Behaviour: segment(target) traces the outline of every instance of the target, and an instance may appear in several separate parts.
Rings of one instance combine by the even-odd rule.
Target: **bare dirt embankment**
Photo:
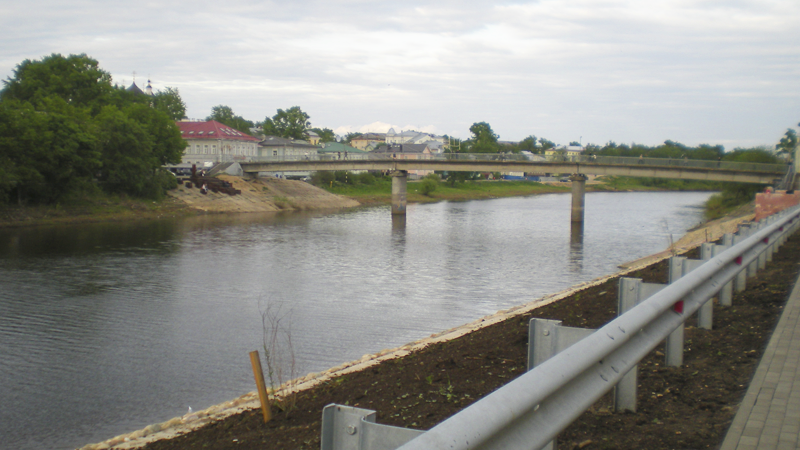
[[[193,187],[188,188],[183,184],[176,189],[169,191],[168,195],[186,204],[189,208],[210,213],[239,212],[272,212],[292,210],[307,210],[332,209],[354,207],[360,205],[357,201],[333,194],[301,181],[289,180],[274,178],[261,178],[250,180],[228,175],[221,175],[216,177],[232,184],[234,188],[240,190],[241,194],[231,196],[227,194],[210,192],[204,195],[199,189]]]

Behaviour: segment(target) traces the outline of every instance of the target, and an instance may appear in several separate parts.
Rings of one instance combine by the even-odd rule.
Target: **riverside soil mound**
[[[527,324],[531,317],[563,320],[564,325],[597,328],[615,317],[617,290],[617,279],[611,279],[575,293],[562,300],[445,342],[433,343],[404,357],[383,361],[364,370],[335,377],[311,389],[300,392],[281,409],[273,407],[274,420],[265,425],[258,409],[248,410],[171,439],[153,442],[144,447],[151,450],[199,448],[218,449],[319,449],[322,407],[333,402],[377,410],[379,423],[427,430],[525,371],[527,344]],[[558,437],[560,448],[605,449],[625,449],[718,448],[743,396],[800,268],[800,238],[793,236],[781,249],[767,269],[748,281],[748,290],[734,297],[734,307],[715,309],[714,330],[696,329],[693,317],[687,322],[684,366],[676,368],[664,366],[663,348],[658,348],[639,364],[638,413],[614,413],[608,396],[595,404]],[[629,274],[649,282],[667,282],[666,260]],[[686,256],[698,257],[695,249]]]
[[[333,194],[301,181],[281,179],[271,177],[248,180],[228,175],[220,175],[216,177],[231,183],[235,189],[240,190],[241,194],[232,196],[227,194],[210,192],[202,195],[201,190],[193,187],[188,188],[182,183],[178,188],[167,192],[170,196],[184,203],[191,208],[206,212],[271,212],[291,210],[313,210],[345,208],[359,206],[357,201]]]

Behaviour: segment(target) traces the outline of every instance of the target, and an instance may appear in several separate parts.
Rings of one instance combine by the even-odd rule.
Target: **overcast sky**
[[[150,78],[155,89],[178,87],[190,118],[205,119],[212,107],[223,103],[248,120],[258,121],[296,105],[310,115],[311,126],[332,128],[336,133],[414,129],[467,138],[473,122],[488,122],[502,140],[518,141],[532,134],[562,144],[573,142],[603,144],[609,141],[657,145],[668,139],[689,145],[722,144],[727,148],[774,145],[788,128],[800,123],[800,0],[664,1],[660,0],[424,1],[368,0],[220,1],[0,0],[0,75],[5,80],[21,61],[55,53],[91,55],[119,83],[145,85]]]

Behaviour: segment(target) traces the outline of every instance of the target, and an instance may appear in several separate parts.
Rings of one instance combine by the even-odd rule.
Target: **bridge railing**
[[[692,168],[782,173],[786,170],[787,166],[782,164],[748,163],[739,162],[662,158],[650,158],[586,155],[537,155],[494,153],[450,153],[426,154],[395,152],[393,153],[356,153],[347,155],[329,154],[290,155],[282,157],[272,156],[251,157],[249,162],[276,162],[319,161],[336,162],[365,160],[374,161],[406,161],[410,160],[496,162],[528,162],[611,165],[636,166],[636,165]]]

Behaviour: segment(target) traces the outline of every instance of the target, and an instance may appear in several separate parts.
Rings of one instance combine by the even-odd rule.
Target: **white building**
[[[180,121],[176,123],[181,131],[181,135],[187,143],[182,160],[183,164],[195,164],[199,167],[206,166],[220,162],[244,161],[258,155],[258,139],[216,121],[211,121]]]

